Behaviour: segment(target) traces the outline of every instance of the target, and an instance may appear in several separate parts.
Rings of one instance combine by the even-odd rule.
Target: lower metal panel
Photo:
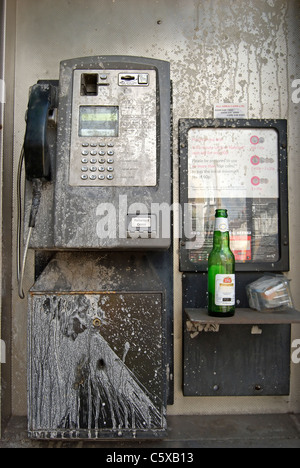
[[[52,294],[32,295],[30,326],[31,333],[30,362],[30,431],[32,437],[97,437],[106,432],[113,436],[134,435],[138,433],[155,435],[166,428],[165,413],[163,402],[163,355],[161,316],[162,299],[161,294],[102,293],[104,294],[68,294],[62,295]]]
[[[172,370],[169,320],[166,315],[171,309],[166,283],[161,274],[162,260],[165,255],[160,255],[161,261],[157,263],[154,255],[150,258],[141,254],[120,253],[102,254],[91,252],[87,253],[56,253],[40,274],[29,294],[28,353],[28,421],[29,436],[33,438],[157,438],[166,436],[166,409],[170,386],[169,377]]]
[[[290,365],[290,325],[260,325],[261,334],[251,334],[252,325],[220,325],[219,332],[201,332],[193,339],[186,330],[184,334],[184,361],[183,384],[185,396],[247,396],[270,395],[289,395]]]

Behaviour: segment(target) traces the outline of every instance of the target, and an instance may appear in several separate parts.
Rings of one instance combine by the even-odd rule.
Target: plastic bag
[[[293,308],[293,303],[290,291],[289,280],[283,275],[273,275],[265,275],[259,279],[247,285],[246,288],[247,295],[249,302],[249,306],[254,309],[261,311],[267,311],[271,309]]]

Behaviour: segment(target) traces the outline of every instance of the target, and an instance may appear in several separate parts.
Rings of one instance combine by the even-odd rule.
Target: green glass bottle
[[[223,317],[229,317],[234,315],[235,311],[235,258],[230,248],[228,221],[227,209],[217,209],[215,213],[215,226],[213,240],[213,247],[208,259],[208,313],[210,316]]]

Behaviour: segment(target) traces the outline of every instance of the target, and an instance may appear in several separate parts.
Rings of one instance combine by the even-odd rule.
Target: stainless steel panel
[[[157,155],[156,140],[157,136],[156,81],[156,70],[108,70],[99,68],[86,70],[74,70],[70,159],[70,174],[69,183],[73,186],[155,186],[157,182]],[[79,136],[79,110],[83,105],[86,110],[92,107],[101,110],[102,106],[107,106],[107,110],[113,107],[117,109],[117,116],[113,115],[106,118],[116,118],[117,135],[114,135],[114,129],[105,129],[103,125],[109,121],[102,123],[103,129],[98,127],[105,114],[90,114],[89,119],[93,118],[98,125],[97,129],[86,129],[85,134]],[[97,76],[97,95],[80,95],[82,74],[93,74]],[[122,76],[129,79],[122,80]]]

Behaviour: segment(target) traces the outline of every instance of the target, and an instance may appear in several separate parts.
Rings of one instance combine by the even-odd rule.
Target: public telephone
[[[40,81],[31,88],[26,116],[26,132],[19,168],[19,188],[22,163],[25,158],[25,244],[22,268],[19,264],[19,296],[24,297],[22,282],[27,249],[35,250],[35,282],[28,293],[28,409],[28,427],[30,437],[57,438],[143,437],[164,435],[166,431],[166,405],[172,403],[172,365],[173,261],[170,212],[171,203],[171,92],[169,63],[163,61],[138,57],[98,56],[61,61],[59,80]]]
[[[169,64],[163,61],[136,57],[98,56],[61,61],[59,81],[40,81],[32,87],[29,99],[24,147],[26,178],[31,181],[43,179],[39,212],[29,246],[33,248],[62,249],[164,249],[170,247],[170,229],[164,227],[165,220],[159,209],[161,203],[171,204],[170,103],[170,79]],[[27,183],[26,208],[31,204],[31,186]]]

